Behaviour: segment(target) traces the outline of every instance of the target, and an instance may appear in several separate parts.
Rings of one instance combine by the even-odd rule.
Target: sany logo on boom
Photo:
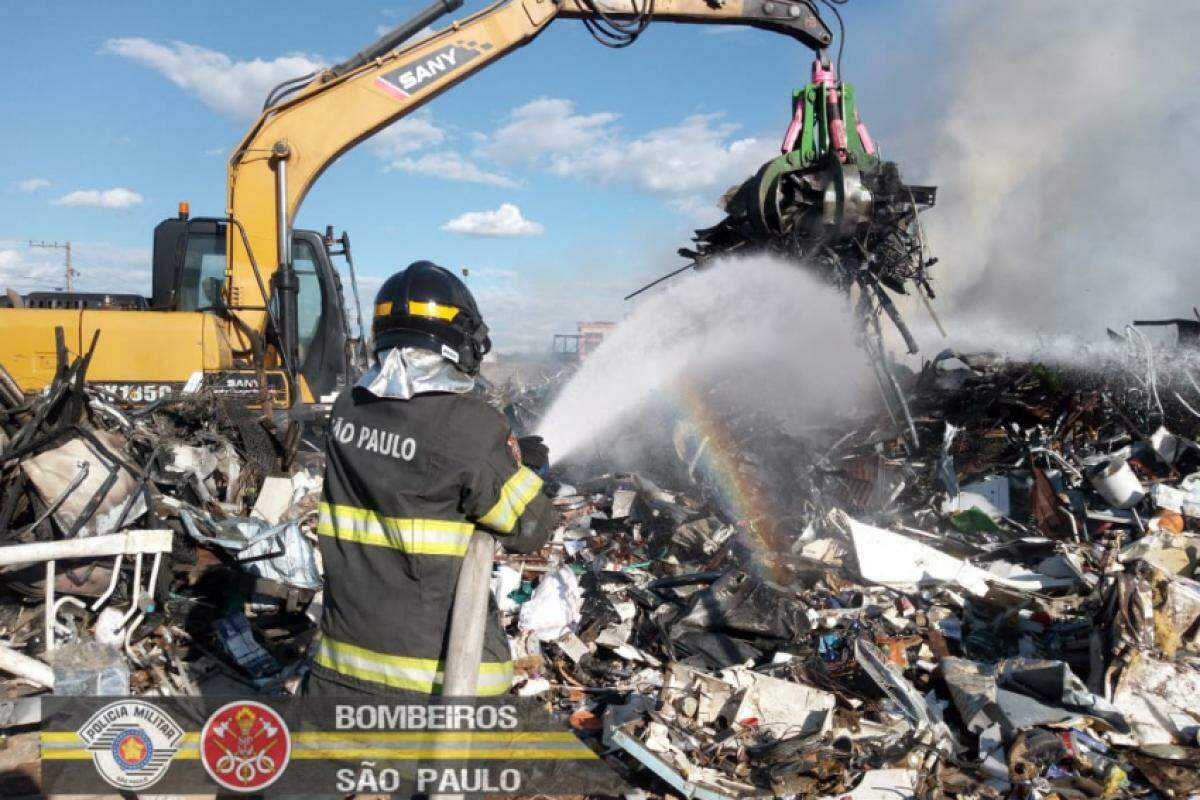
[[[374,83],[395,97],[405,99],[432,81],[459,68],[478,56],[481,50],[490,48],[472,42],[456,43],[441,48],[421,58],[411,60],[376,78]]]

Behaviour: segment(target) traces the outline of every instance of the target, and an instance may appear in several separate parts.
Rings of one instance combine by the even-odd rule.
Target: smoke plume
[[[940,185],[938,205],[925,219],[934,253],[941,259],[936,271],[952,338],[986,346],[986,339],[1068,332],[1090,340],[1135,318],[1187,316],[1200,300],[1200,273],[1195,264],[1197,189],[1200,184],[1200,94],[1200,60],[1195,47],[1195,32],[1200,29],[1200,3],[1153,0],[1138,3],[1001,0],[946,5],[944,48],[936,64],[947,90],[942,118],[920,120],[936,149],[929,176]]]

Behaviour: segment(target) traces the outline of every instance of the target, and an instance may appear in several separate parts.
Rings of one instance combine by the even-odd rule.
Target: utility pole
[[[51,249],[61,249],[65,250],[65,270],[66,292],[73,292],[73,277],[79,274],[73,269],[72,262],[72,244],[68,240],[64,245],[57,242],[35,242],[31,240],[28,243],[30,247],[37,247]]]

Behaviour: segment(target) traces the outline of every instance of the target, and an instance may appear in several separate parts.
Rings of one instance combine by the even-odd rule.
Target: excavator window
[[[293,267],[299,286],[297,305],[298,313],[297,325],[298,333],[300,364],[305,364],[309,349],[320,328],[324,307],[323,287],[319,277],[315,251],[309,242],[298,239],[293,243]]]
[[[180,285],[179,304],[180,310],[194,311],[213,307],[213,303],[208,297],[204,287],[211,287],[210,291],[222,289],[225,278],[225,243],[223,233],[193,233],[187,239],[187,247],[184,256]]]

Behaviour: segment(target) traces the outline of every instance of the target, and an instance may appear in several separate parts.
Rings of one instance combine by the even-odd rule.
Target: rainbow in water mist
[[[772,557],[776,553],[789,553],[795,533],[779,523],[783,512],[775,507],[769,494],[748,477],[741,468],[737,457],[738,443],[734,432],[721,418],[713,404],[697,386],[687,383],[673,387],[672,396],[683,419],[690,425],[698,439],[698,452],[691,455],[697,470],[702,470],[711,488],[717,492],[721,509],[736,526],[738,539],[752,555],[754,569],[758,574],[781,583],[787,583],[789,577],[779,560]]]
[[[709,487],[718,493],[723,514],[738,521],[740,540],[754,556],[764,576],[785,582],[786,576],[776,569],[772,553],[788,553],[794,531],[779,505],[790,498],[775,497],[739,466],[739,437],[730,429],[722,411],[732,402],[741,410],[793,422],[817,421],[837,413],[871,381],[863,352],[855,346],[855,327],[845,299],[798,267],[763,256],[721,263],[645,300],[612,332],[566,384],[537,427],[557,463],[586,463],[608,470],[654,473],[669,451],[663,449],[666,417],[685,422],[704,445],[697,462]]]

